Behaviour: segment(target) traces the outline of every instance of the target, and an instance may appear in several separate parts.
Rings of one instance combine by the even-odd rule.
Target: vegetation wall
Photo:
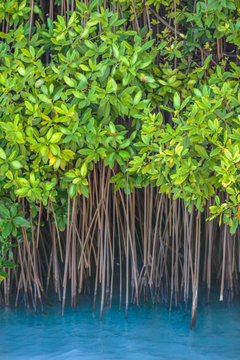
[[[190,299],[192,304],[192,326],[195,322],[199,282],[206,284],[209,301],[212,280],[220,290],[220,301],[225,296],[233,297],[239,290],[240,251],[239,230],[240,197],[239,176],[240,153],[239,36],[240,19],[239,0],[169,0],[127,1],[29,0],[2,0],[0,6],[0,225],[1,231],[0,278],[2,282],[0,289],[0,302],[9,306],[10,294],[15,294],[15,306],[24,302],[26,306],[43,306],[42,298],[48,301],[48,290],[53,289],[62,303],[63,313],[67,292],[71,293],[72,306],[76,305],[81,293],[91,291],[95,307],[97,292],[101,297],[101,316],[105,305],[111,305],[114,283],[118,288],[120,308],[124,302],[127,317],[129,301],[139,304],[140,299],[169,303],[170,309],[184,301],[187,309]]]

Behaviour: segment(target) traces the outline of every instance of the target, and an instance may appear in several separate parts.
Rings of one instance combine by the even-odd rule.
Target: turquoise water
[[[16,359],[50,360],[81,359],[88,360],[109,359],[113,360],[118,359],[144,360],[161,359],[191,359],[195,360],[210,359],[220,360],[225,359],[240,359],[240,303],[236,301],[230,304],[215,302],[209,306],[204,304],[204,300],[199,306],[196,330],[189,331],[190,316],[186,317],[183,310],[170,312],[164,305],[153,306],[145,305],[138,308],[132,305],[129,309],[129,316],[126,322],[124,311],[118,312],[118,304],[111,309],[105,308],[103,320],[99,322],[99,310],[93,311],[90,297],[82,297],[80,303],[76,309],[66,308],[65,314],[62,318],[60,304],[45,308],[47,314],[34,314],[32,310],[18,309],[14,310],[8,309],[0,309],[0,360]]]

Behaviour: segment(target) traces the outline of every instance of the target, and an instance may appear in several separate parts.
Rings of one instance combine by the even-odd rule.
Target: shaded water
[[[99,321],[99,310],[93,311],[90,297],[81,297],[81,303],[76,309],[66,308],[65,317],[61,317],[61,305],[57,304],[51,307],[46,307],[47,315],[34,314],[32,310],[19,309],[15,310],[7,309],[0,309],[0,360],[20,359],[49,360],[82,359],[86,360],[113,359],[149,360],[156,359],[192,359],[196,360],[207,359],[240,359],[240,303],[235,300],[233,304],[220,303],[215,301],[209,306],[205,305],[203,300],[199,305],[196,330],[189,331],[190,316],[186,317],[183,310],[170,313],[166,307],[162,305],[151,306],[146,304],[139,308],[132,306],[129,310],[129,317],[126,322],[124,310],[118,312],[118,305],[114,305],[111,310],[105,309],[102,322]]]

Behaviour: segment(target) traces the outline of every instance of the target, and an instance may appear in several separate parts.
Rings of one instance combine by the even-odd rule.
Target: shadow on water
[[[99,322],[99,310],[92,310],[92,298],[82,295],[80,304],[74,309],[67,305],[64,318],[61,314],[61,304],[46,308],[47,315],[34,314],[32,310],[19,309],[15,310],[7,309],[0,309],[1,326],[0,331],[1,340],[0,345],[0,359],[6,360],[15,359],[52,360],[79,359],[83,358],[87,360],[108,359],[135,359],[140,360],[163,359],[192,359],[196,360],[207,359],[240,359],[240,344],[239,340],[240,322],[240,303],[236,300],[230,304],[223,303],[213,300],[211,305],[206,305],[205,300],[200,301],[197,320],[197,328],[193,331],[189,331],[190,316],[186,316],[183,310],[169,312],[167,306],[159,305],[152,306],[144,304],[139,308],[131,305],[128,318],[126,322],[124,310],[119,313],[117,299],[111,310],[105,308],[103,320]]]

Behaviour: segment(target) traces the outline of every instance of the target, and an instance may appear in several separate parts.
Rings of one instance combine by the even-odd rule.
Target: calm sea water
[[[111,310],[105,308],[103,320],[99,322],[99,310],[93,311],[90,297],[82,297],[81,301],[76,309],[66,308],[65,314],[62,318],[60,304],[45,308],[48,315],[34,314],[32,310],[18,309],[14,310],[8,309],[0,309],[0,360],[26,360],[30,359],[37,360],[52,360],[79,359],[90,360],[109,359],[113,360],[118,359],[144,360],[161,359],[191,359],[195,360],[210,359],[222,360],[227,359],[240,360],[240,302],[235,300],[232,304],[220,303],[215,301],[209,306],[204,304],[204,300],[200,302],[197,320],[197,328],[193,331],[189,331],[190,316],[186,317],[183,310],[170,312],[164,305],[144,305],[139,308],[130,306],[128,320],[125,320],[125,311],[118,312],[118,305],[114,305]]]

